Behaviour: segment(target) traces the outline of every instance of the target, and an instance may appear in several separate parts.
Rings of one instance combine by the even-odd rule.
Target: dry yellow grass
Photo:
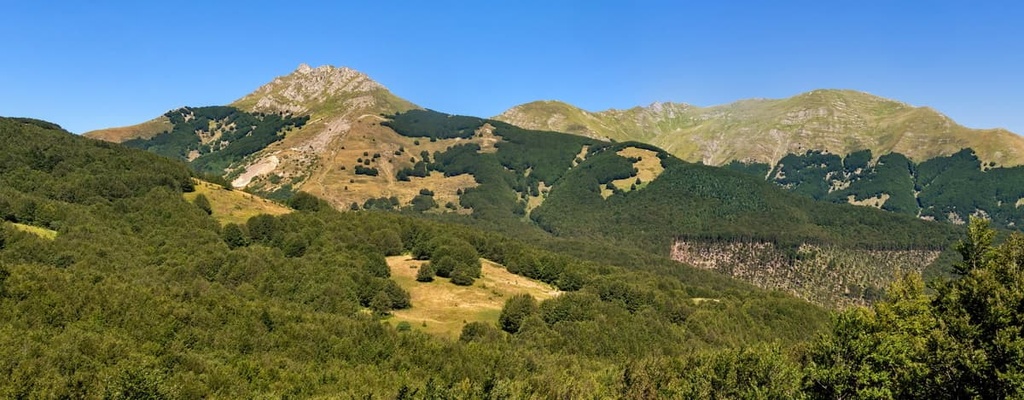
[[[552,286],[520,276],[509,273],[504,267],[487,260],[482,260],[482,276],[471,286],[456,286],[443,277],[428,283],[418,282],[414,279],[419,268],[426,261],[417,261],[408,256],[394,256],[387,259],[394,280],[411,294],[412,309],[393,311],[393,316],[389,321],[394,324],[404,321],[408,322],[415,328],[431,334],[449,337],[457,337],[461,332],[463,325],[470,322],[496,323],[506,299],[515,294],[527,293],[540,300],[551,298],[561,293]]]
[[[97,130],[84,133],[83,136],[95,139],[118,143],[137,138],[148,139],[161,133],[170,130],[174,127],[166,116],[161,116],[157,118],[135,125],[123,127],[119,127]]]
[[[14,229],[33,234],[41,238],[49,240],[54,240],[58,234],[56,231],[40,227],[18,223],[10,223]]]
[[[227,190],[218,185],[203,181],[196,181],[195,192],[183,194],[186,200],[192,201],[200,194],[204,195],[209,201],[213,212],[212,216],[222,224],[232,223],[243,224],[250,218],[259,214],[282,215],[290,212],[289,208],[279,204],[248,193],[237,190]]]
[[[661,164],[661,160],[654,151],[633,147],[627,147],[615,153],[625,158],[640,158],[640,161],[633,164],[638,171],[637,175],[633,177],[611,181],[614,186],[626,192],[631,191],[631,189],[637,179],[641,179],[641,184],[635,186],[637,190],[641,189],[651,182],[665,170]],[[602,188],[602,196],[606,199],[614,193],[606,186]]]
[[[441,173],[434,173],[425,178],[411,177],[409,181],[397,181],[396,174],[400,169],[413,166],[413,160],[422,160],[421,152],[426,151],[432,155],[437,151],[443,152],[450,146],[472,142],[492,147],[497,138],[486,132],[481,132],[481,137],[470,139],[448,139],[432,142],[427,138],[412,138],[399,135],[389,128],[380,125],[381,119],[375,116],[365,116],[352,124],[346,134],[336,139],[329,152],[321,157],[321,165],[299,189],[326,199],[338,209],[346,209],[350,203],[361,204],[370,198],[397,197],[404,207],[424,188],[432,190],[440,210],[445,210],[444,205],[449,202],[459,205],[457,191],[477,186],[475,179],[467,174],[445,178]],[[378,176],[357,175],[354,170],[360,159],[370,159],[369,167],[376,168],[379,172]],[[373,154],[380,154],[375,160]]]

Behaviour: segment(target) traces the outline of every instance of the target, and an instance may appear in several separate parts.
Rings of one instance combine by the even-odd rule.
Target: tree
[[[400,235],[393,229],[382,229],[374,232],[371,236],[378,249],[386,256],[393,256],[401,254],[404,249],[404,246]]]
[[[363,270],[373,276],[380,278],[387,278],[391,276],[389,267],[385,258],[378,253],[368,253],[363,255]]]
[[[211,205],[209,201],[205,195],[200,194],[195,197],[192,203],[198,207],[198,208],[202,210],[208,215],[212,215],[212,210]]]
[[[392,303],[391,298],[386,291],[381,290],[374,296],[370,303],[370,308],[376,315],[381,316],[387,315],[392,308]]]
[[[222,230],[221,235],[226,244],[232,249],[247,246],[249,241],[245,233],[240,225],[233,223],[227,223]]]
[[[303,191],[297,191],[288,201],[288,206],[298,211],[305,211],[314,212],[329,208],[329,205],[324,201],[313,195]]]
[[[514,333],[518,332],[524,319],[531,315],[536,313],[538,307],[535,299],[530,294],[518,294],[510,298],[506,302],[499,317],[499,324],[503,330],[510,333]]]
[[[434,279],[435,272],[430,262],[421,265],[417,271],[416,280],[419,282],[432,282]]]
[[[451,283],[461,286],[471,286],[474,282],[474,278],[470,274],[469,267],[461,265],[455,269],[451,274]]]
[[[499,337],[500,331],[497,331],[492,325],[483,322],[475,321],[464,325],[460,334],[459,341],[464,342],[468,342],[479,341],[487,339],[491,339]]]

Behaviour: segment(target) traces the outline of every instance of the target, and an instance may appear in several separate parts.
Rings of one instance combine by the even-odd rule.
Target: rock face
[[[938,258],[940,252],[932,250],[870,250],[806,244],[786,247],[767,242],[708,242],[677,240],[673,245],[671,255],[673,259],[702,269],[717,271],[751,283],[765,289],[786,291],[797,296],[822,305],[862,305],[878,299],[887,287],[896,279],[908,273],[921,273]]]
[[[343,108],[363,108],[376,106],[377,97],[373,95],[388,91],[384,86],[372,80],[365,74],[347,67],[335,67],[327,65],[314,68],[302,63],[292,74],[276,78],[258,89],[233,103],[236,107],[257,112],[288,112],[297,114],[310,113],[326,106],[340,106],[334,101],[341,100]]]
[[[710,107],[699,107],[676,103],[654,103],[647,107],[589,112],[565,103],[550,101],[533,102],[513,107],[495,118],[524,128],[552,130],[620,141],[634,140],[657,145],[688,161],[719,165],[734,161],[761,162],[773,165],[787,154],[818,150],[844,155],[855,151],[869,149],[876,155],[899,152],[918,162],[938,156],[950,155],[964,148],[973,148],[983,161],[1008,166],[1024,164],[1024,138],[1002,129],[977,130],[964,127],[932,109],[916,107],[860,92],[845,90],[817,90],[785,99],[775,100],[757,99]]]

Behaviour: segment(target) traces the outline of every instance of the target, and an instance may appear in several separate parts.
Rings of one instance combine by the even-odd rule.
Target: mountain
[[[413,104],[390,93],[386,88],[362,73],[345,67],[322,66],[313,68],[303,64],[290,74],[275,79],[227,106],[205,107],[185,107],[171,111],[149,122],[131,127],[107,129],[85,133],[86,137],[125,143],[198,164],[195,168],[205,173],[227,176],[237,188],[249,187],[268,193],[284,188],[288,194],[291,188],[309,180],[324,181],[324,171],[337,167],[335,158],[363,152],[362,147],[376,147],[377,132],[371,128],[382,115],[415,108]],[[400,147],[381,145],[392,152]]]
[[[361,74],[344,68],[302,66],[290,75],[276,79],[230,106],[187,107],[166,113],[174,128],[152,137],[127,140],[123,143],[187,162],[201,174],[222,175],[236,187],[285,201],[300,191],[320,197],[339,210],[399,210],[516,235],[586,240],[623,249],[640,250],[739,277],[762,287],[783,290],[827,306],[871,301],[904,268],[938,274],[949,269],[949,257],[940,257],[957,234],[953,227],[861,208],[810,201],[755,178],[716,168],[696,165],[680,160],[660,148],[635,142],[617,144],[577,135],[525,129],[499,121],[447,114],[410,106]],[[736,253],[759,255],[753,259],[733,259]],[[768,269],[757,258],[774,260]],[[529,277],[540,277],[541,271],[523,273]],[[896,263],[910,258],[914,263]]]
[[[940,156],[947,156],[966,148],[972,148],[983,162],[1005,166],[1024,165],[1024,138],[1003,129],[974,130],[964,127],[930,108],[913,106],[861,92],[846,90],[816,90],[785,99],[772,100],[762,99],[744,100],[720,106],[702,107],[676,103],[655,103],[647,107],[589,112],[565,103],[553,101],[539,101],[516,106],[494,118],[529,129],[551,130],[619,141],[640,141],[658,146],[685,160],[712,165],[721,165],[736,161],[775,164],[788,154],[801,154],[811,149],[842,155],[869,149],[875,156],[898,152],[917,162]]]

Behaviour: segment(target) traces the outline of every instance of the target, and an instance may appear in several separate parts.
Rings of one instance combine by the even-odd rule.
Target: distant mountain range
[[[639,141],[656,145],[687,161],[719,166],[734,161],[775,164],[788,154],[802,154],[811,149],[842,155],[869,149],[876,157],[894,152],[903,154],[917,162],[940,156],[947,156],[966,148],[972,148],[983,162],[1004,166],[1024,164],[1024,138],[1003,129],[974,130],[964,127],[931,108],[917,107],[852,90],[816,90],[785,99],[753,99],[712,107],[699,107],[677,103],[655,103],[646,107],[590,112],[566,103],[554,101],[537,101],[514,107],[493,118],[529,129],[551,130],[619,141]]]

